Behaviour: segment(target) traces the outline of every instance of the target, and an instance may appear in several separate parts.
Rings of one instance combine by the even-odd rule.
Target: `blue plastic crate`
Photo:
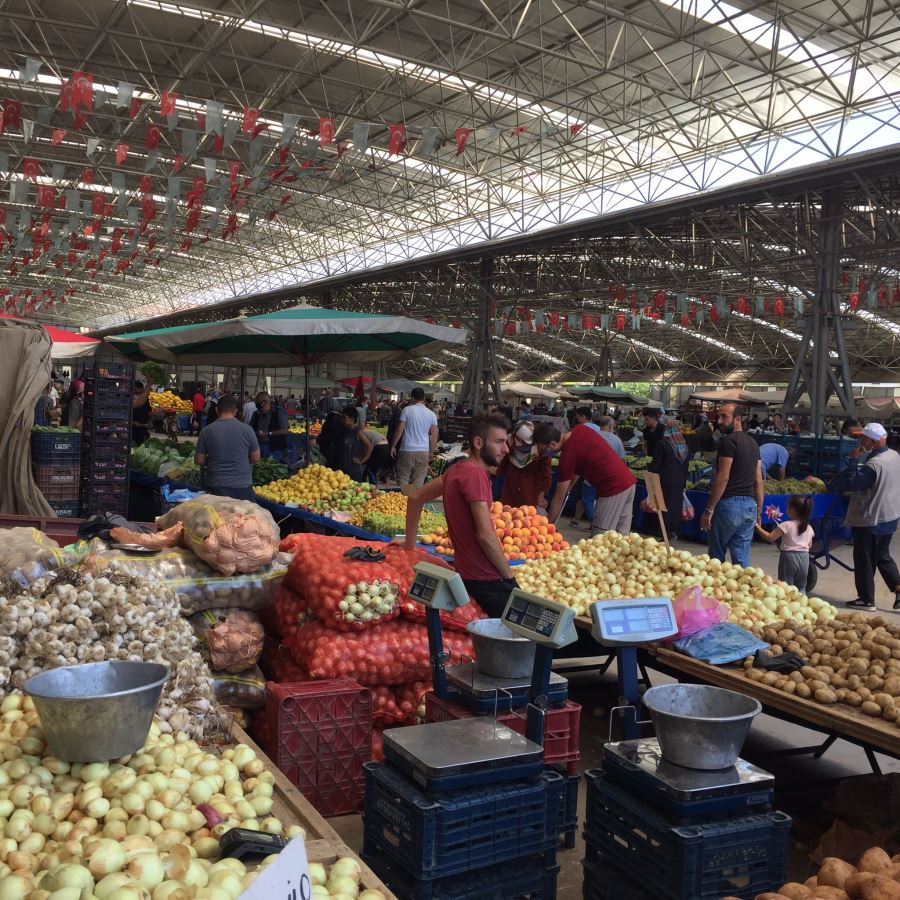
[[[56,466],[77,465],[81,458],[81,443],[82,435],[78,432],[31,432],[31,455],[33,463],[40,466]]]
[[[55,517],[60,518],[78,518],[80,514],[80,501],[77,500],[64,502],[48,500],[48,503],[52,509]]]
[[[584,878],[582,896],[583,900],[653,900],[655,896],[597,853],[590,859],[586,858],[583,862]]]
[[[578,821],[577,809],[579,788],[581,781],[581,774],[567,775],[565,766],[550,766],[547,771],[555,771],[563,779],[559,789],[557,831],[559,835],[565,838],[565,846],[570,849],[574,847]]]
[[[521,858],[511,863],[497,865],[449,877],[432,879],[415,878],[400,865],[390,859],[387,854],[367,848],[363,850],[362,859],[400,900],[523,900],[555,900],[557,877],[560,869],[553,852]]]
[[[654,808],[619,786],[611,783],[600,773],[594,772],[587,782],[587,808],[584,834],[587,847],[586,860],[598,855],[607,856],[625,872],[640,872],[642,883],[650,895],[665,900],[716,900],[723,896],[751,897],[776,888],[784,883],[791,818],[785,814],[775,811],[702,825],[675,825]]]
[[[559,803],[563,778],[556,772],[546,772],[533,781],[481,787],[434,796],[427,795],[406,778],[384,764],[367,763],[364,815],[364,846],[374,853],[382,853],[417,878],[431,879],[461,873],[514,859],[520,856],[554,850],[558,841]]]

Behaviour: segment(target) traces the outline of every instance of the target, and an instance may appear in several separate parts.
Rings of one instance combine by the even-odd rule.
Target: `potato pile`
[[[900,854],[890,857],[881,847],[873,847],[866,851],[855,866],[837,858],[829,857],[824,860],[817,875],[810,878],[804,883],[787,883],[777,892],[769,892],[757,895],[755,900],[900,900]],[[735,900],[735,898],[723,898],[723,900]]]
[[[856,613],[841,613],[832,620],[809,626],[792,621],[756,628],[755,633],[770,644],[773,656],[792,651],[807,659],[810,664],[791,674],[775,673],[752,667],[752,658],[744,661],[746,677],[802,698],[825,704],[844,703],[860,709],[865,714],[892,722],[900,721],[900,626],[887,624],[884,618]]]

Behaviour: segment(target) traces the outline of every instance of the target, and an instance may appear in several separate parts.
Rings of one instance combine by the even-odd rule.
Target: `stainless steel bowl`
[[[471,636],[475,652],[475,668],[485,674],[501,678],[522,678],[530,676],[533,669],[536,644],[511,632],[500,619],[484,619],[471,622],[466,627]]]
[[[753,720],[761,711],[761,704],[752,698],[733,691],[707,685],[669,684],[650,688],[643,696],[643,702],[649,711],[664,760],[680,766],[703,770],[730,769],[737,760]]]
[[[23,689],[34,701],[50,750],[57,758],[71,762],[106,761],[131,754],[144,746],[169,670],[165,665],[141,662],[108,661],[50,669],[28,679]]]

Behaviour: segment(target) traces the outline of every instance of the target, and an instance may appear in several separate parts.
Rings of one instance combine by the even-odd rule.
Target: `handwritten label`
[[[307,856],[303,838],[299,836],[291,840],[279,854],[278,859],[265,868],[240,895],[238,900],[309,900],[312,896],[312,885],[309,877]]]

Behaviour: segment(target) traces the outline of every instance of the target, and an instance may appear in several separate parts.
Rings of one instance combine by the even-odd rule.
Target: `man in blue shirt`
[[[845,522],[853,531],[854,574],[858,598],[845,604],[850,608],[869,611],[876,611],[874,574],[877,568],[894,597],[893,610],[900,610],[900,571],[890,552],[890,545],[900,519],[900,454],[887,447],[887,432],[879,423],[870,423],[862,430],[859,446],[851,452],[846,466],[839,476],[842,489],[852,491]],[[865,452],[870,453],[864,464],[859,466],[859,456]]]
[[[781,445],[769,442],[761,445],[759,449],[763,478],[771,478],[777,480],[784,480],[786,476],[786,469],[789,458],[789,449]]]

